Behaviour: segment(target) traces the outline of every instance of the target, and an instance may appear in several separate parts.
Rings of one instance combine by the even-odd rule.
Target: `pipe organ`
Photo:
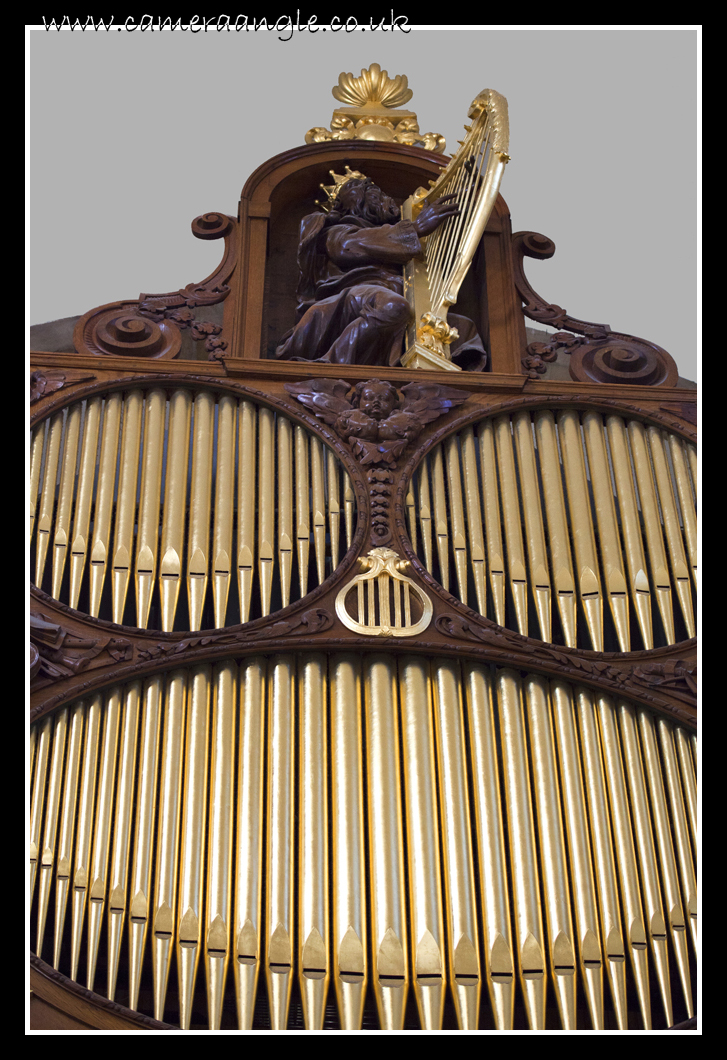
[[[366,175],[401,204],[441,176],[440,156],[385,133],[402,88],[379,93],[354,140],[323,136],[266,163],[246,183],[237,217],[209,213],[192,223],[195,236],[225,239],[222,263],[201,285],[90,310],[75,326],[73,351],[32,353],[30,459],[30,963],[31,1028],[145,1030],[646,1030],[689,1025],[697,1008],[696,503],[695,393],[659,346],[562,314],[559,333],[529,343],[524,318],[547,325],[554,311],[525,281],[523,258],[542,255],[545,237],[511,231],[506,204],[496,193],[507,143],[485,123],[464,141],[496,159],[495,177],[460,158],[448,167],[468,212],[485,183],[491,211],[449,305],[477,327],[488,360],[486,372],[441,366],[441,350],[391,363],[388,332],[376,365],[280,361],[273,355],[294,314],[295,245],[289,239],[330,174]],[[389,76],[374,66],[368,79],[342,75],[349,103]],[[454,216],[435,260],[457,256]],[[569,379],[548,372],[569,356]]]

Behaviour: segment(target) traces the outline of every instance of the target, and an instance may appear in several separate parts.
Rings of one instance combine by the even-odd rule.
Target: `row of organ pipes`
[[[322,1028],[331,985],[341,1028],[360,1028],[367,990],[373,988],[381,1028],[403,1027],[408,990],[413,990],[422,1028],[441,1028],[447,991],[461,1029],[485,1026],[512,1028],[516,1001],[532,1029],[545,1028],[548,982],[554,990],[559,1027],[651,1027],[656,1004],[660,1025],[671,1026],[676,993],[681,1011],[693,1012],[689,965],[696,952],[696,749],[690,732],[645,709],[559,680],[443,658],[382,654],[302,654],[245,658],[181,669],[93,694],[36,723],[31,734],[32,793],[30,866],[35,952],[67,975],[114,1000],[119,980],[128,985],[128,1006],[188,1029],[205,1021],[194,1008],[195,984],[204,967],[208,1027],[218,1029],[235,1009],[239,1028],[252,1028],[257,994],[266,989],[272,1028],[286,1028],[293,979],[297,977],[306,1028]],[[679,982],[670,981],[670,954]]]
[[[674,608],[678,606],[685,635],[695,636],[693,597],[697,588],[696,450],[679,436],[638,420],[592,412],[537,410],[493,417],[450,437],[424,459],[406,497],[410,538],[428,570],[438,572],[440,583],[462,601],[498,623],[539,639],[604,651],[604,596],[617,641],[612,648],[623,652],[678,642]],[[553,602],[557,609],[560,631],[553,630]],[[529,603],[535,604],[536,624],[528,617]],[[664,632],[655,637],[654,615]]]
[[[162,630],[174,630],[182,584],[186,579],[189,629],[200,630],[210,582],[215,629],[226,625],[232,587],[237,586],[235,619],[241,622],[270,613],[274,589],[278,609],[303,596],[332,572],[352,539],[355,506],[350,480],[333,454],[314,436],[270,409],[228,396],[179,389],[168,396],[161,388],[95,397],[57,414],[34,432],[31,448],[31,537],[35,542],[35,584],[41,586],[51,551],[51,595],[77,608],[86,576],[89,614],[99,617],[105,583],[111,579],[111,620],[122,624],[130,585],[135,595],[135,626],[147,629],[155,588],[159,593]],[[68,590],[64,590],[65,565],[71,566]]]
[[[270,409],[224,395],[176,390],[169,398],[159,389],[94,399],[58,414],[33,435],[31,462],[31,532],[36,543],[35,583],[41,586],[52,541],[52,595],[77,608],[84,575],[88,571],[88,614],[99,615],[104,584],[111,575],[111,620],[122,623],[130,584],[134,583],[137,627],[147,628],[155,585],[159,588],[162,630],[174,630],[182,580],[186,577],[190,629],[199,630],[210,581],[216,629],[224,625],[236,571],[240,621],[270,613],[272,590],[280,607],[303,596],[336,568],[352,537],[355,506],[351,482],[334,455],[317,438]],[[544,640],[604,651],[604,597],[619,651],[646,648],[678,642],[675,606],[687,637],[695,636],[694,599],[697,581],[696,452],[684,439],[642,421],[594,412],[536,410],[494,417],[449,438],[424,459],[406,497],[409,534],[428,571],[437,571],[442,585],[488,618]],[[68,559],[71,575],[67,598],[61,588]],[[310,542],[316,565],[309,580]],[[560,631],[552,626],[555,601]],[[537,628],[527,614],[533,602]]]

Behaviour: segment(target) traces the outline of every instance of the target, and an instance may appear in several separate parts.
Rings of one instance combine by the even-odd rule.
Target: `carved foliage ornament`
[[[31,677],[41,674],[53,680],[72,675],[86,670],[95,658],[105,652],[117,661],[128,661],[132,655],[131,641],[115,637],[82,637],[52,621],[40,612],[30,612],[31,661]]]
[[[140,303],[139,308],[140,314],[157,322],[167,319],[172,321],[181,329],[189,328],[194,341],[204,341],[209,360],[217,359],[227,349],[228,343],[218,337],[222,331],[222,325],[197,320],[193,311],[187,307],[176,307],[172,308],[149,299]]]
[[[71,369],[62,370],[47,368],[42,371],[38,370],[31,373],[30,378],[30,403],[33,404],[42,398],[51,394],[67,386],[78,383],[85,382],[95,379],[95,375]]]
[[[246,643],[252,640],[272,640],[286,636],[307,636],[328,630],[333,624],[333,617],[325,608],[317,607],[293,615],[286,619],[273,622],[268,622],[253,629],[245,629],[244,633],[234,632],[217,633],[202,637],[192,637],[174,642],[158,642],[138,649],[138,658],[145,660],[181,653],[198,646],[204,647],[221,643],[233,644],[242,641]]]

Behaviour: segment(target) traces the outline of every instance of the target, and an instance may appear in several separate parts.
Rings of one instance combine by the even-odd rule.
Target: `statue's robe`
[[[402,220],[395,224],[374,225],[358,217],[348,215],[326,229],[325,214],[310,214],[302,220],[298,257],[300,270],[298,322],[276,349],[276,358],[338,364],[395,365],[399,363],[404,335],[411,318],[411,310],[403,294],[402,266],[423,251],[414,223]],[[453,360],[469,370],[483,370],[488,359],[472,321],[449,314],[448,321],[458,329],[460,338],[451,347]]]

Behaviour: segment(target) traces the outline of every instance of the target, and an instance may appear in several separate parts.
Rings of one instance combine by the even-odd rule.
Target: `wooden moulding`
[[[175,1029],[170,1025],[162,1023],[139,1013],[135,1013],[88,990],[64,976],[31,954],[30,959],[30,1026],[32,1030],[67,1031],[98,1030],[127,1031]]]

